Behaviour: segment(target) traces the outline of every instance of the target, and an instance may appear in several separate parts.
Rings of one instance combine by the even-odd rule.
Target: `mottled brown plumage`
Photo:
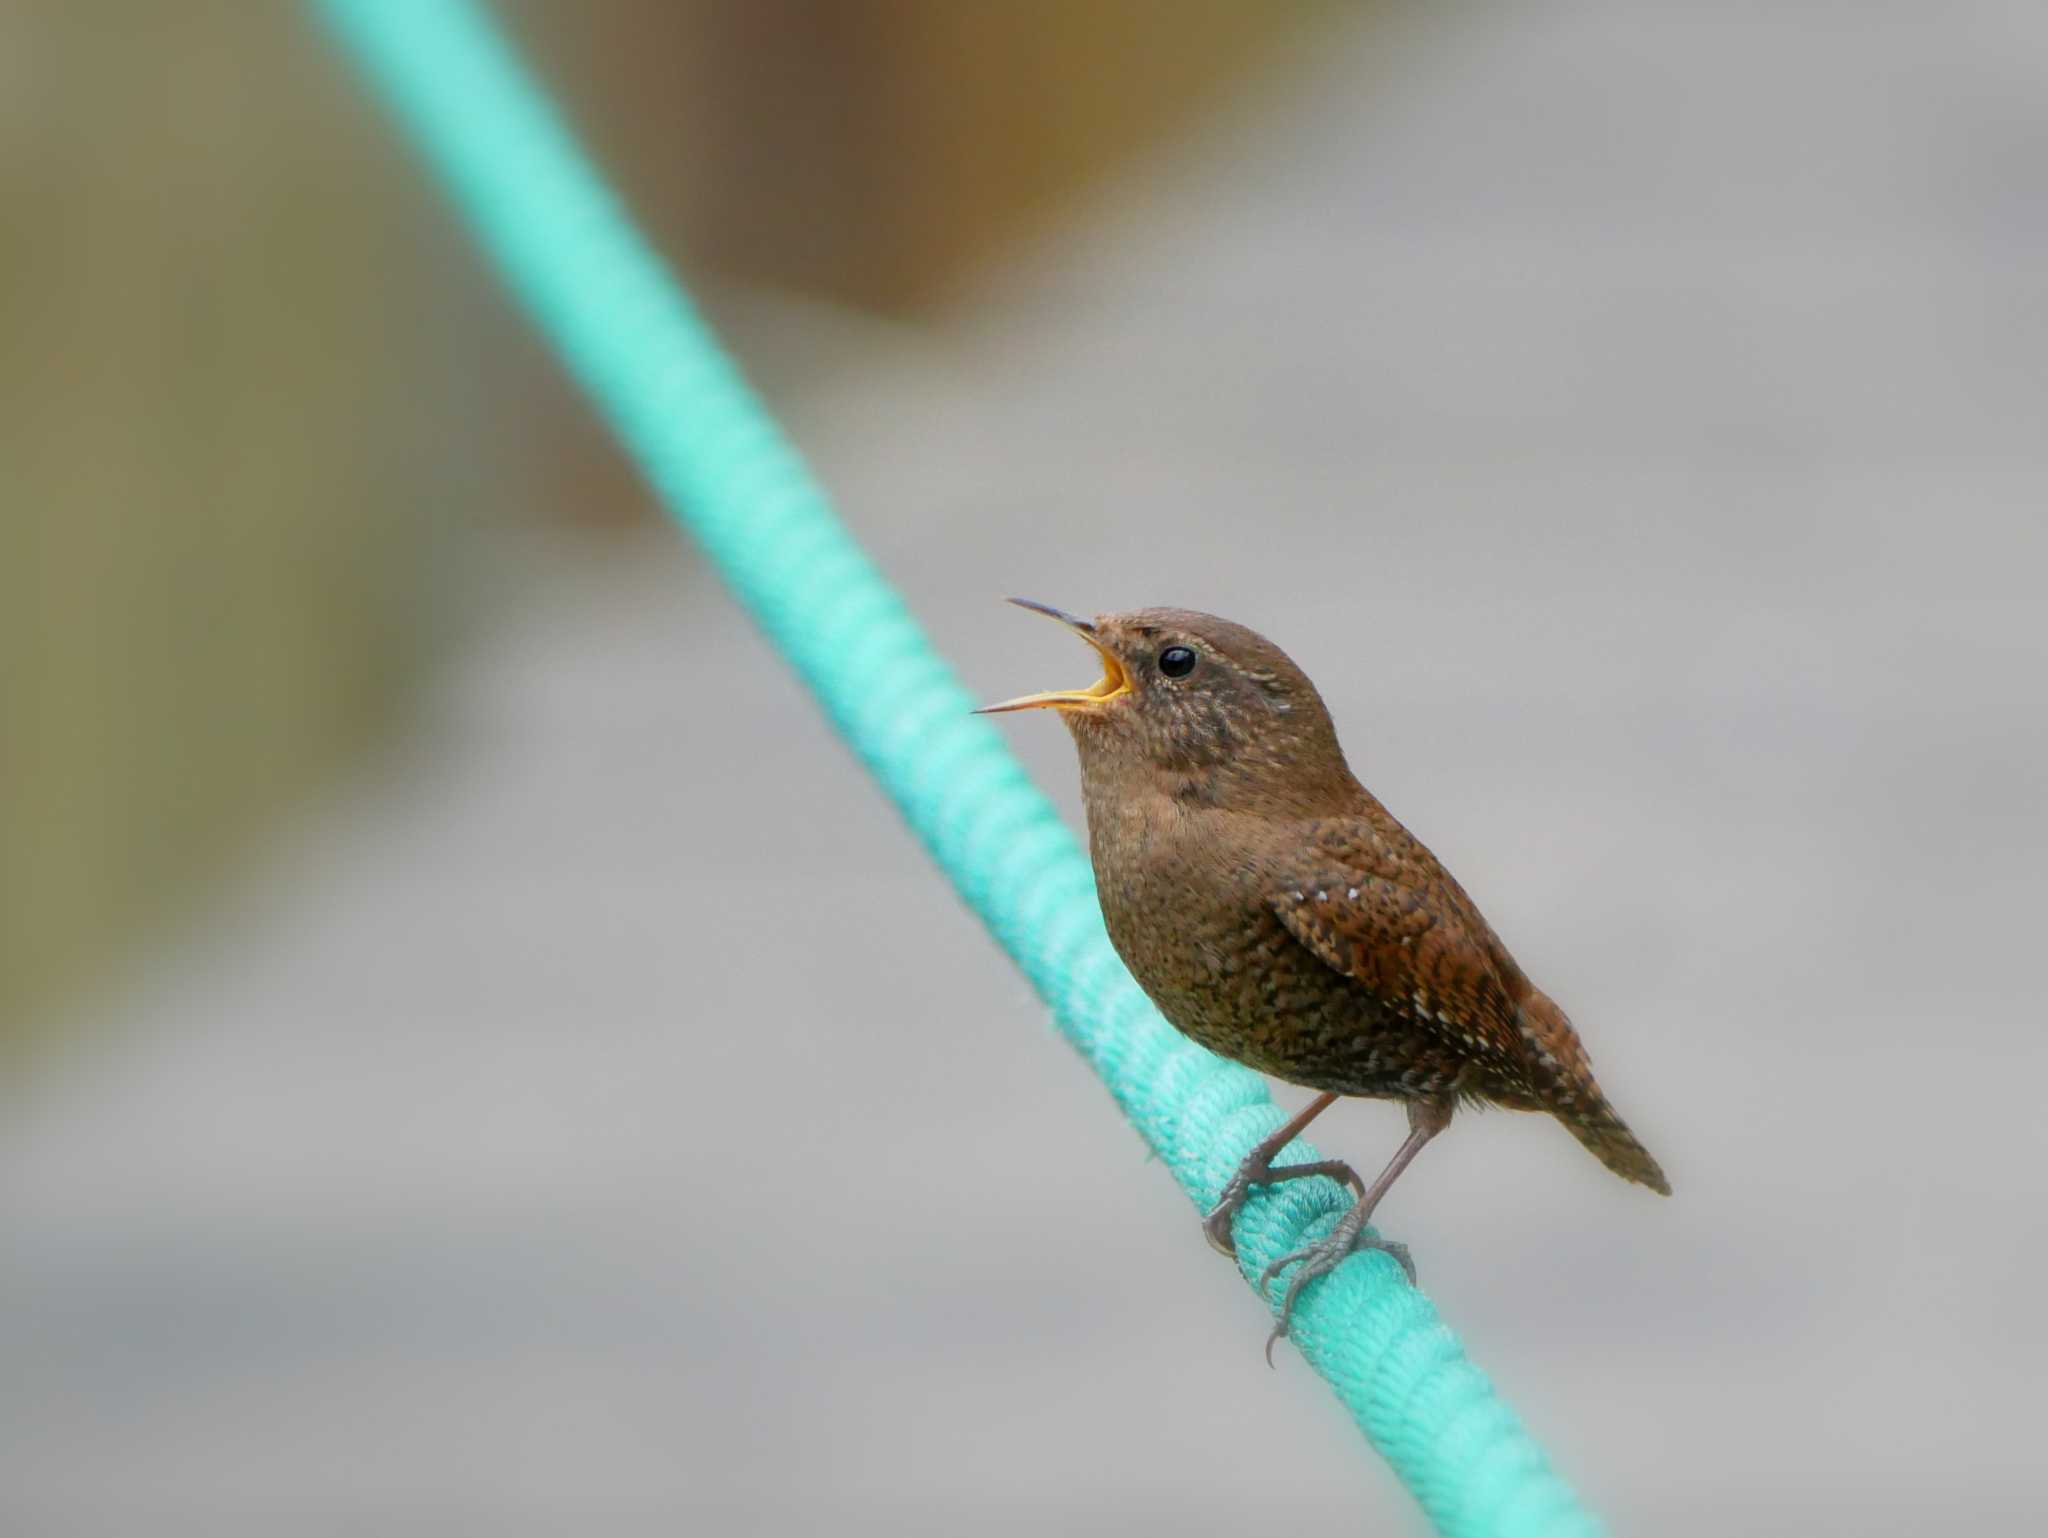
[[[1064,621],[1101,652],[1106,676],[1091,689],[1027,696],[990,709],[1057,708],[1079,747],[1091,854],[1109,935],[1131,972],[1173,1025],[1214,1051],[1324,1095],[1247,1159],[1207,1224],[1212,1243],[1229,1250],[1231,1222],[1251,1187],[1315,1171],[1358,1181],[1343,1165],[1273,1167],[1269,1160],[1337,1095],[1397,1099],[1409,1105],[1411,1138],[1328,1240],[1280,1263],[1302,1262],[1287,1296],[1357,1247],[1400,1248],[1362,1233],[1385,1188],[1462,1100],[1549,1112],[1617,1175],[1668,1193],[1663,1173],[1604,1098],[1569,1019],[1524,974],[1457,881],[1349,772],[1326,707],[1308,679],[1275,645],[1240,625],[1195,611],[1158,608],[1101,616],[1091,624],[1027,603]]]

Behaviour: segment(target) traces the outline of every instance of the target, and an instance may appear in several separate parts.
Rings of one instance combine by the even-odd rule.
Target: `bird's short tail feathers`
[[[1539,1084],[1548,1081],[1542,1102],[1612,1173],[1669,1196],[1670,1186],[1657,1162],[1641,1144],[1606,1099],[1592,1073],[1584,1048],[1561,1008],[1533,986],[1519,1001],[1520,1020],[1525,1039],[1534,1049]]]
[[[1558,1118],[1587,1149],[1615,1174],[1668,1196],[1672,1190],[1659,1165],[1595,1088],[1592,1099],[1582,1108],[1572,1113],[1557,1112]]]

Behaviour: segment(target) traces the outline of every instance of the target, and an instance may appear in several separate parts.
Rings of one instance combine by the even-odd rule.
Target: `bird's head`
[[[986,714],[1048,707],[1058,711],[1077,741],[1085,776],[1141,777],[1178,798],[1250,810],[1298,807],[1313,812],[1356,787],[1344,763],[1328,711],[1310,680],[1277,646],[1244,626],[1197,611],[1154,607],[1081,619],[1035,601],[1012,599],[1013,603],[1058,620],[1098,652],[1104,676],[1085,689],[1036,693],[982,708]]]

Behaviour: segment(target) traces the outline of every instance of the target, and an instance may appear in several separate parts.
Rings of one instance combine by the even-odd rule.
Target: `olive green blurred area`
[[[17,1039],[34,1012],[189,894],[287,804],[390,726],[431,646],[434,515],[421,493],[449,480],[418,414],[423,376],[435,371],[435,265],[419,261],[423,194],[385,174],[374,127],[290,6],[20,3],[0,8],[0,151],[9,214],[0,226],[0,418],[6,438],[0,568],[0,766],[0,1016]]]
[[[179,915],[304,796],[388,739],[471,604],[462,536],[482,524],[541,520],[602,532],[649,516],[632,476],[495,297],[459,235],[299,6],[229,0],[0,0],[0,462],[0,1058],[10,1066],[77,992]],[[980,265],[1030,234],[1107,167],[1223,99],[1273,41],[1325,6],[1137,3],[964,7],[941,0],[528,3],[505,12],[667,250],[731,288],[771,287],[894,316],[952,303]]]

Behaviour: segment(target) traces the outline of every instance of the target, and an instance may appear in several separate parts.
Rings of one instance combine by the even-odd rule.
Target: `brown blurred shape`
[[[571,118],[663,253],[680,266],[718,317],[720,284],[777,290],[915,321],[970,293],[977,271],[1050,220],[1118,166],[1224,100],[1307,22],[1368,8],[1329,0],[677,0],[611,0],[598,6],[515,0],[506,13],[532,54],[543,62]],[[649,504],[616,452],[579,411],[550,411],[535,427],[550,501],[579,521],[604,526],[646,518]]]
[[[1029,4],[949,0],[632,0],[583,7],[524,0],[512,15],[556,73],[574,114],[666,249],[729,276],[895,313],[912,312],[954,294],[975,269],[1075,192],[1222,96],[1258,66],[1266,46],[1334,7],[1331,0],[1032,0]]]

